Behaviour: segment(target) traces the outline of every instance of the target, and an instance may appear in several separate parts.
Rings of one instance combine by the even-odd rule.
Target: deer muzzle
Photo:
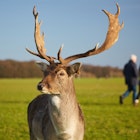
[[[42,90],[44,86],[41,82],[37,85],[37,89],[40,91],[42,91]]]
[[[37,85],[37,89],[41,92],[47,94],[60,94],[60,93],[57,89],[51,88],[51,86],[49,84],[45,84],[41,82]]]

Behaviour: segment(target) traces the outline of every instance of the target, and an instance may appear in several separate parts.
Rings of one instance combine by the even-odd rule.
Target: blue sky
[[[32,14],[32,9],[35,4],[39,13],[39,19],[43,21],[41,29],[45,34],[45,46],[47,49],[47,54],[51,56],[56,56],[59,48],[61,44],[64,44],[62,55],[64,58],[71,55],[84,52],[94,47],[98,43],[102,44],[105,38],[108,26],[108,18],[102,11],[103,8],[112,13],[116,13],[116,2],[120,5],[121,9],[121,14],[119,18],[120,22],[124,21],[125,27],[120,33],[120,37],[117,43],[110,49],[102,53],[95,56],[91,56],[87,58],[84,58],[77,60],[79,62],[96,65],[105,66],[110,66],[122,68],[127,61],[128,61],[131,54],[135,54],[138,56],[138,60],[137,64],[139,65],[140,61],[140,0],[126,0],[128,1],[120,0],[115,1],[111,0],[51,0],[26,0],[22,1],[16,0],[1,0],[0,3],[0,60],[11,59],[20,61],[37,60],[41,59],[31,55],[25,51],[26,46],[27,47],[34,51],[36,51],[34,40],[34,18]]]

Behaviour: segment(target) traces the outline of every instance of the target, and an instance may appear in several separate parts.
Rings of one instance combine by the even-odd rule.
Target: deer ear
[[[43,62],[37,61],[36,63],[39,68],[43,71],[45,71],[47,68],[48,66],[49,65]]]
[[[70,65],[67,70],[69,76],[70,75],[79,74],[79,71],[81,67],[81,63],[73,63],[75,64]]]

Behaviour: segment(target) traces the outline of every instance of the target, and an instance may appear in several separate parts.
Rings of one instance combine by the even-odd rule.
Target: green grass
[[[75,79],[75,86],[77,94],[77,98],[81,106],[84,113],[85,118],[86,128],[85,136],[84,140],[136,140],[140,139],[140,104],[135,108],[132,104],[132,95],[125,99],[124,105],[119,105],[119,95],[125,91],[126,87],[124,84],[124,78],[113,78],[105,79],[99,78],[101,79]],[[33,98],[40,93],[36,90],[36,86],[40,79],[0,79],[0,140],[29,140],[29,137],[27,121],[27,108],[28,104]]]

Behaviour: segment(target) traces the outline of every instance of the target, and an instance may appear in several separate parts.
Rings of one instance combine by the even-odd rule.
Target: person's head
[[[134,54],[132,54],[130,58],[130,60],[132,60],[135,64],[137,60],[137,56]]]

